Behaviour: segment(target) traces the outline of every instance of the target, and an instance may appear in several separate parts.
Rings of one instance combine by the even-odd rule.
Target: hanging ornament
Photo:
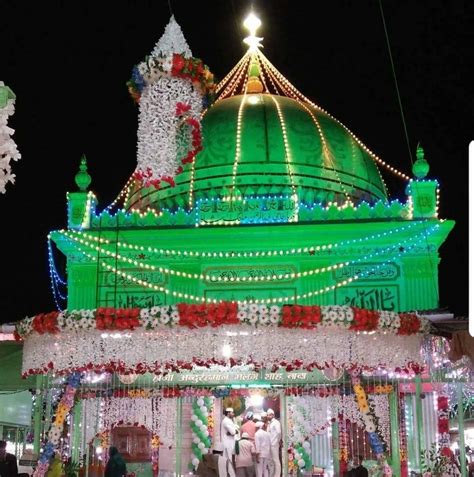
[[[137,166],[134,177],[146,186],[160,187],[160,183],[164,181],[174,187],[175,176],[184,170],[182,165],[193,161],[196,154],[202,149],[200,119],[203,107],[209,104],[214,90],[213,76],[200,59],[194,58],[179,26],[172,15],[163,35],[157,43],[150,56],[133,68],[132,77],[127,84],[132,97],[139,105],[139,118],[137,152]]]
[[[0,193],[5,193],[6,191],[5,187],[8,182],[14,183],[15,176],[11,171],[10,161],[17,161],[22,157],[18,151],[16,144],[11,137],[15,131],[7,125],[8,117],[14,114],[15,110],[15,96],[11,89],[4,85],[4,83],[0,80]]]

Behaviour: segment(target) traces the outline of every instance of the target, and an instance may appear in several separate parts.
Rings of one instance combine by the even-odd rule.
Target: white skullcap
[[[257,421],[256,423],[256,427],[260,428],[263,427],[264,423],[261,421]]]
[[[273,410],[270,408],[268,409],[267,410],[267,414],[275,414]]]
[[[266,417],[267,415],[267,411],[266,413],[265,411],[261,413],[261,417]]]
[[[243,432],[241,436],[241,438],[248,438],[250,437],[248,433],[247,432]]]
[[[229,407],[227,408],[226,408],[225,412],[233,412],[234,411],[233,408]]]
[[[224,449],[223,444],[219,442],[218,442],[214,444],[213,449],[213,450],[218,451],[223,451]]]
[[[254,414],[253,417],[253,419],[260,420],[261,420],[261,415],[259,414]]]

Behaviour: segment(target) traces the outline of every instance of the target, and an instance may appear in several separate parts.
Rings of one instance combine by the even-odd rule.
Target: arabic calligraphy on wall
[[[344,280],[357,275],[360,277],[357,281],[367,281],[382,280],[386,281],[399,279],[400,274],[400,270],[398,265],[392,262],[388,262],[383,264],[366,262],[362,264],[355,264],[336,269],[333,272],[333,278],[338,281]]]
[[[336,289],[335,294],[335,300],[338,305],[346,305],[361,308],[377,310],[392,311],[400,310],[399,285],[378,285],[365,287],[357,286],[349,286]]]
[[[250,199],[227,201],[201,201],[196,211],[197,217],[196,223],[203,225],[210,225],[222,223],[241,223],[278,222],[290,222],[295,220],[297,208],[295,201],[289,198],[256,198]]]
[[[278,283],[285,282],[292,282],[296,278],[284,277],[285,274],[289,274],[296,273],[296,268],[291,266],[270,266],[252,267],[211,267],[204,269],[203,273],[207,276],[206,282],[211,284],[216,283],[222,284],[223,280],[226,285],[239,285],[239,282],[235,282],[236,279],[240,280],[259,279],[262,277],[272,277],[273,281]],[[259,284],[257,281],[255,285]]]

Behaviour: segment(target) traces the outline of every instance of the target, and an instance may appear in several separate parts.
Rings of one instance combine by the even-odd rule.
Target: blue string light
[[[67,287],[67,282],[61,278],[57,270],[55,265],[54,260],[50,237],[48,235],[48,256],[49,272],[52,292],[56,307],[60,311],[64,311],[60,304],[60,300],[66,302],[67,298],[67,294],[65,297],[60,290],[60,286]]]

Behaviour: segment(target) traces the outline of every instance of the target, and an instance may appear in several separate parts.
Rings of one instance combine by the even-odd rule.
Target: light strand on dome
[[[292,85],[264,55],[260,50],[256,53],[261,56],[263,61],[267,63],[269,68],[287,87],[290,90],[302,101],[307,103],[321,111],[335,121],[346,130],[363,150],[369,154],[375,161],[383,166],[391,172],[406,180],[410,180],[410,177],[391,166],[380,158],[374,153],[351,131],[342,123],[321,107],[313,102]]]
[[[259,78],[261,79],[264,89],[263,93],[270,93],[270,91],[269,89],[266,81],[264,72],[258,56],[259,55],[255,55],[254,57],[257,61],[259,64],[259,69],[260,73]]]
[[[48,259],[51,288],[53,297],[56,307],[60,311],[64,311],[59,302],[59,300],[67,301],[67,296],[62,295],[59,289],[59,285],[67,286],[67,283],[59,275],[55,266],[50,236],[48,234]]]
[[[232,96],[232,94],[236,89],[240,83],[243,75],[248,69],[248,67],[250,60],[250,55],[246,54],[244,57],[245,61],[241,65],[237,72],[221,94],[220,94],[216,100],[217,101],[224,99],[229,96]]]
[[[238,304],[258,303],[265,304],[286,302],[289,300],[302,300],[317,295],[321,295],[333,291],[337,288],[342,287],[365,276],[381,267],[386,265],[386,261],[381,263],[358,275],[356,274],[344,280],[342,280],[333,285],[322,287],[319,289],[310,291],[300,295],[252,300],[237,301]],[[101,265],[113,273],[144,287],[169,294],[177,298],[182,298],[204,303],[217,303],[223,300],[212,299],[187,293],[178,292],[162,286],[152,284],[144,280],[138,279],[132,275],[126,273],[104,262],[100,262]],[[425,232],[422,239],[411,246],[406,245],[416,238],[412,237],[403,242],[404,247],[400,247],[400,251],[395,257],[396,259],[413,248],[435,230],[439,227],[438,223],[429,230]],[[356,260],[356,262],[372,258],[381,254],[383,252],[374,252],[376,253],[366,255]],[[97,257],[86,252],[79,247],[80,252],[93,261],[98,261]],[[392,246],[391,248],[397,248],[401,243]],[[391,257],[392,261],[395,258]]]
[[[261,73],[261,77],[263,77],[267,76],[271,83],[274,90],[276,94],[279,94],[277,85],[275,83],[276,79],[268,72],[264,62],[262,62],[260,56],[256,54],[257,61],[258,61]],[[279,86],[284,95],[285,93],[284,87],[283,89],[279,83],[278,86]]]
[[[156,266],[144,263],[138,261],[100,247],[86,240],[74,236],[69,232],[62,232],[65,236],[81,244],[91,248],[103,255],[107,255],[117,261],[122,261],[146,270],[157,271],[165,275],[173,275],[189,279],[228,283],[251,282],[267,282],[290,279],[297,279],[304,277],[325,273],[347,266],[354,265],[357,261],[351,260],[338,263],[301,272],[285,273],[256,277],[238,277],[228,278],[214,277],[210,275],[201,273],[190,273],[160,266]],[[387,253],[385,252],[395,246],[390,246],[382,250],[380,253]],[[412,237],[416,237],[425,233],[423,229],[422,231]],[[328,249],[333,248],[329,244]],[[399,247],[399,243],[394,247]]]
[[[189,210],[192,210],[194,205],[194,195],[193,197],[194,191],[195,171],[195,161],[192,161],[190,171],[189,191],[188,198],[188,206]]]
[[[345,240],[328,244],[321,244],[289,249],[279,249],[265,250],[246,252],[223,251],[205,252],[158,248],[147,246],[131,244],[121,241],[117,242],[117,247],[126,248],[132,250],[157,254],[161,255],[182,256],[192,258],[209,257],[232,258],[251,258],[281,256],[288,256],[318,252],[324,252],[333,248],[348,246],[382,238],[392,236],[393,234],[402,233],[419,226],[424,228],[425,220],[421,220],[416,222],[411,222],[404,226],[395,228],[389,231],[381,232],[358,238]],[[71,230],[68,232],[82,236],[100,243],[111,244],[115,242],[89,234],[83,231]],[[62,234],[66,232],[63,228],[55,233]]]
[[[125,196],[124,204],[125,202],[126,204],[128,197],[129,189],[131,185],[133,180],[133,176],[130,176],[122,189],[112,203],[107,206],[104,210],[108,211],[110,210]]]
[[[276,107],[279,119],[282,132],[283,139],[285,151],[285,160],[287,168],[293,194],[293,199],[295,203],[295,215],[294,219],[289,221],[298,222],[299,203],[296,186],[295,185],[292,161],[291,151],[289,145],[288,137],[284,117],[279,104],[275,96],[271,96],[272,99]]]
[[[217,85],[216,88],[216,92],[220,91],[229,80],[236,72],[242,65],[242,63],[248,62],[249,52],[247,52],[232,69]]]
[[[236,182],[237,170],[241,155],[241,148],[242,126],[242,122],[243,112],[246,101],[247,95],[244,93],[242,97],[237,116],[236,135],[236,141],[234,161],[233,165],[232,174],[232,187],[231,198],[234,199],[235,194]]]
[[[330,166],[332,169],[346,198],[346,203],[350,203],[353,207],[354,205],[352,199],[347,192],[346,188],[342,182],[339,173],[338,173],[334,163],[333,156],[329,148],[322,129],[319,122],[311,110],[304,103],[300,103],[305,110],[311,118],[316,127],[320,137],[322,144],[323,150],[323,154],[325,161],[329,162]]]

